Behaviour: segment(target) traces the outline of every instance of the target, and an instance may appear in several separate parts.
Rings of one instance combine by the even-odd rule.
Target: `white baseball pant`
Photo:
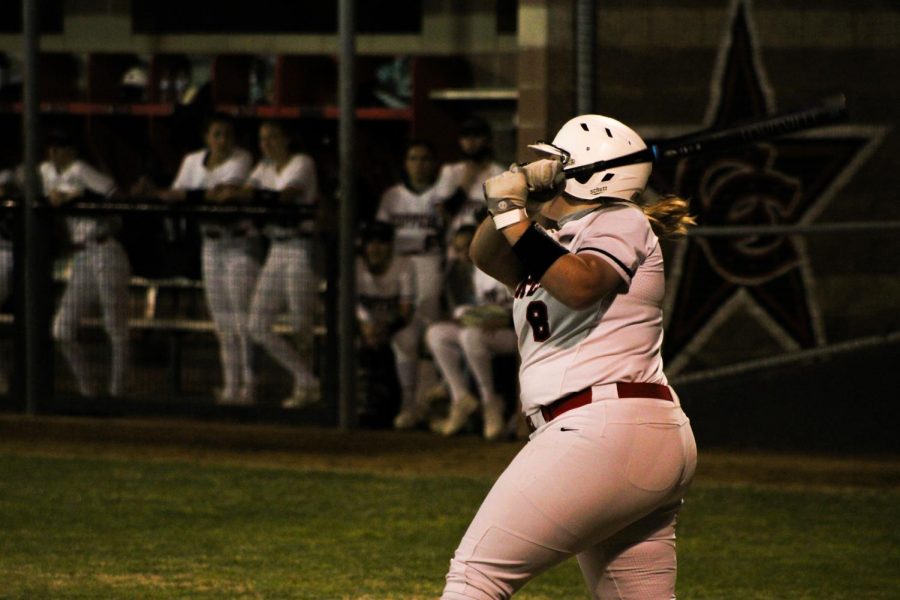
[[[413,319],[407,326],[393,334],[391,341],[391,347],[394,355],[398,380],[402,394],[401,410],[413,411],[414,413],[418,411],[418,404],[416,396],[419,364],[419,342],[423,326],[419,320]]]
[[[60,347],[75,377],[82,395],[93,396],[97,393],[83,346],[78,342],[77,332],[81,319],[99,303],[105,330],[111,343],[111,375],[108,391],[111,396],[123,395],[128,358],[128,327],[130,263],[122,246],[114,238],[102,242],[88,242],[85,248],[76,252],[72,259],[70,278],[62,297],[53,325],[53,337],[60,343]]]
[[[442,599],[507,599],[533,577],[573,555],[577,558],[592,599],[674,599],[676,574],[675,519],[684,494],[693,477],[696,465],[696,448],[688,419],[677,403],[654,399],[620,399],[596,400],[592,403],[565,413],[538,429],[496,482],[479,509],[452,558]]]
[[[237,396],[242,388],[252,388],[254,383],[252,344],[248,331],[248,317],[250,305],[260,267],[259,263],[254,255],[255,240],[247,237],[225,237],[214,239],[206,237],[203,242],[202,253],[202,274],[206,299],[220,345],[220,355],[223,377],[223,396]]]
[[[443,292],[443,257],[439,254],[410,255],[414,269],[416,280],[416,304],[415,311],[416,317],[426,324],[433,322],[439,318],[441,306],[441,296]]]
[[[12,292],[13,278],[14,259],[12,243],[5,240],[0,240],[0,304],[4,303]]]
[[[488,402],[497,396],[494,382],[492,360],[495,354],[515,354],[518,348],[516,332],[511,328],[488,330],[477,327],[465,327],[453,322],[443,322],[430,325],[426,333],[426,341],[442,375],[450,389],[452,401],[456,402],[469,392],[466,365],[476,381],[482,403]]]
[[[12,242],[0,239],[0,305],[6,302],[12,291],[13,281],[14,258]],[[8,389],[7,372],[9,368],[10,357],[8,352],[4,352],[3,363],[0,367],[0,390]]]
[[[311,338],[316,288],[316,283],[310,261],[311,240],[298,238],[271,243],[265,264],[259,277],[249,310],[250,314],[248,328],[252,339],[259,344],[285,369],[292,374],[295,387],[308,387],[315,378],[309,364],[286,339],[273,331],[272,326],[278,314],[287,307],[291,325],[295,333]]]

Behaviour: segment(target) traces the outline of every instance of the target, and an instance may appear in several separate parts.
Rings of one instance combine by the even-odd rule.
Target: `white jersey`
[[[296,154],[291,157],[286,165],[279,171],[273,162],[265,159],[260,161],[249,176],[248,184],[257,189],[280,191],[290,188],[296,188],[300,193],[295,199],[296,204],[304,206],[311,206],[315,205],[318,195],[317,175],[314,160],[308,154]],[[289,235],[297,231],[296,227],[286,227],[272,223],[266,225],[265,230],[266,234],[274,238]],[[301,229],[311,232],[315,224],[308,220]]]
[[[384,273],[376,275],[371,272],[362,258],[356,260],[356,283],[358,300],[357,315],[360,321],[385,325],[393,322],[401,316],[400,309],[401,301],[413,305],[416,297],[415,272],[412,263],[404,257],[394,257],[389,268]]]
[[[478,305],[493,304],[512,307],[512,297],[507,286],[477,268],[473,270],[473,284],[475,300]]]
[[[172,190],[186,190],[209,189],[219,185],[243,185],[246,179],[252,164],[252,158],[246,150],[239,148],[235,148],[227,160],[211,169],[207,169],[206,162],[208,154],[208,150],[200,150],[187,154],[183,159],[175,179],[171,186]]]
[[[394,250],[400,255],[438,253],[441,245],[440,239],[442,228],[441,220],[437,208],[445,199],[438,194],[438,190],[435,185],[420,193],[415,192],[401,182],[387,189],[382,195],[375,219],[393,224],[395,228]]]
[[[90,192],[106,198],[116,191],[115,182],[108,176],[100,172],[81,160],[75,160],[59,173],[52,162],[44,161],[39,168],[44,195],[54,191],[78,195]],[[66,222],[72,244],[83,244],[94,238],[111,233],[111,225],[108,219],[93,217],[67,217]]]
[[[175,179],[171,189],[188,191],[202,189],[210,189],[220,185],[231,185],[240,186],[244,184],[252,164],[252,158],[246,150],[239,148],[234,148],[228,159],[211,169],[207,168],[206,163],[209,152],[204,149],[187,154],[183,159]],[[202,224],[202,230],[207,233],[225,228],[242,230],[246,232],[252,230],[253,226],[250,220],[244,219],[237,224],[220,221]]]
[[[482,169],[466,189],[462,188],[466,170],[466,160],[444,165],[441,169],[435,186],[442,197],[447,198],[454,194],[460,188],[465,196],[465,201],[453,218],[448,228],[448,232],[452,234],[459,226],[466,224],[478,224],[477,213],[482,210],[487,209],[483,191],[483,184],[487,179],[502,174],[506,169],[497,163],[491,162]]]
[[[528,278],[516,288],[514,306],[514,321],[519,340],[521,401],[526,415],[568,394],[596,385],[618,382],[641,382],[667,384],[660,353],[663,335],[661,309],[665,286],[662,255],[658,240],[643,212],[635,205],[616,204],[573,215],[560,221],[560,230],[550,230],[548,234],[573,253],[593,253],[603,259],[620,275],[625,288],[580,311],[569,309]]]

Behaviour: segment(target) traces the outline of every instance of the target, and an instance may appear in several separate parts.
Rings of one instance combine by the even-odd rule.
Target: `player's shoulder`
[[[310,154],[301,152],[297,152],[291,156],[289,164],[294,165],[301,166],[314,164],[315,160]]]
[[[605,227],[613,226],[627,230],[640,231],[652,231],[650,224],[643,210],[638,206],[629,202],[614,202],[602,207],[593,213],[592,218],[592,222]]]

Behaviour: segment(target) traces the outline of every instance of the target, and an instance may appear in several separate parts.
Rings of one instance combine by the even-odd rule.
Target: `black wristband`
[[[512,247],[513,252],[523,265],[533,281],[539,282],[548,269],[560,258],[570,252],[560,245],[548,235],[538,228],[537,224],[533,223]]]
[[[262,204],[274,204],[280,199],[280,191],[258,188],[253,190],[253,196],[255,201]]]
[[[205,201],[205,189],[191,189],[186,191],[185,197],[186,201],[199,203]]]

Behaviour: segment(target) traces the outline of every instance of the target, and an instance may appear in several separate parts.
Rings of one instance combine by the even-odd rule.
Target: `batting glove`
[[[561,160],[555,159],[543,159],[521,165],[513,165],[510,170],[514,172],[521,172],[525,173],[529,201],[540,203],[547,202],[560,193],[565,186],[566,181]]]
[[[488,210],[493,218],[495,226],[498,231],[528,218],[525,210],[526,200],[528,196],[526,175],[522,172],[507,171],[499,175],[488,179],[483,185],[484,192]]]

